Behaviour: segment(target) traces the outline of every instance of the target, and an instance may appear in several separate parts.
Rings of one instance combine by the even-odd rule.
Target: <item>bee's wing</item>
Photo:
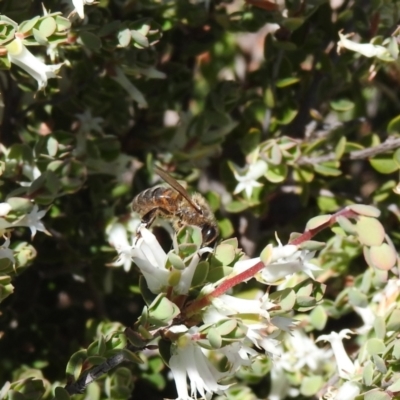
[[[171,176],[166,172],[157,166],[154,168],[156,173],[174,189],[183,196],[196,211],[202,214],[202,210],[198,205],[193,202],[189,194],[184,187]]]

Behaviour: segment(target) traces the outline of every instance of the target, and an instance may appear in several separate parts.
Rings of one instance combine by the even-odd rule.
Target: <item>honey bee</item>
[[[132,209],[141,215],[142,222],[147,228],[151,225],[157,217],[172,220],[175,231],[187,225],[192,225],[200,227],[204,245],[208,244],[215,240],[218,235],[218,229],[215,218],[209,206],[204,198],[198,192],[191,195],[187,192],[185,188],[166,172],[155,166],[156,173],[171,186],[169,187],[159,185],[145,190],[135,196],[132,202]]]

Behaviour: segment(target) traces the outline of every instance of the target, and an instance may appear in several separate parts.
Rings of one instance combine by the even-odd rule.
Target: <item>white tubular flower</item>
[[[209,253],[213,251],[213,249],[209,247],[206,247],[201,249],[193,256],[191,261],[187,267],[182,271],[179,283],[174,287],[174,291],[176,294],[180,294],[184,295],[188,293],[191,286],[191,283],[198,264],[200,260],[202,254]]]
[[[235,178],[239,182],[234,191],[234,194],[241,193],[239,192],[245,191],[247,196],[250,198],[252,194],[254,188],[263,186],[257,180],[265,174],[268,166],[266,162],[262,160],[258,160],[244,168],[241,168],[232,163],[231,165]]]
[[[10,240],[8,237],[4,236],[5,242],[0,247],[0,259],[4,259],[6,258],[10,260],[13,265],[15,264],[15,260],[13,251],[10,248],[9,250]]]
[[[356,371],[356,367],[347,354],[344,348],[342,340],[345,338],[347,339],[350,338],[349,334],[354,334],[350,329],[345,329],[338,332],[332,332],[328,335],[322,335],[317,338],[316,342],[321,341],[321,340],[330,342],[336,361],[339,376],[344,379],[348,379],[352,377]]]
[[[72,0],[72,2],[75,8],[76,13],[78,14],[81,19],[85,18],[84,17],[84,5],[89,5],[94,4],[94,0]]]
[[[12,42],[5,46],[8,52],[8,57],[10,62],[22,68],[36,80],[38,84],[38,91],[46,87],[49,78],[55,78],[57,77],[56,73],[64,63],[52,65],[47,65],[45,64],[30,52],[19,38],[15,38]]]
[[[213,393],[218,393],[227,389],[231,385],[221,385],[217,382],[226,375],[217,370],[210,362],[196,342],[195,337],[197,333],[197,328],[193,327],[178,339],[175,345],[172,346],[171,351],[172,355],[169,361],[169,365],[176,384],[179,400],[191,400],[197,397],[197,392],[202,397],[210,398]],[[191,395],[189,396],[187,385],[187,378],[189,378]]]
[[[20,219],[16,221],[12,224],[12,227],[22,226],[26,226],[31,230],[31,234],[32,240],[38,230],[39,231],[49,234],[49,233],[46,229],[41,221],[45,214],[46,214],[47,210],[41,210],[40,212],[38,207],[35,203],[31,212]]]
[[[364,325],[363,325],[356,330],[358,334],[363,334],[368,332],[373,328],[374,322],[376,318],[376,314],[374,312],[371,307],[367,306],[368,307],[360,307],[354,306],[354,309],[357,314],[361,317],[364,323]]]
[[[269,314],[267,310],[273,307],[273,303],[267,301],[268,295],[263,296],[263,298],[254,300],[239,298],[225,294],[213,299],[212,300],[212,306],[208,307],[203,315],[203,319],[206,324],[211,323],[215,323],[228,316],[244,314],[254,314],[257,321],[261,317],[269,320]]]
[[[149,230],[144,227],[140,227],[140,237],[132,248],[131,253],[132,259],[141,271],[147,283],[149,290],[153,293],[158,294],[165,288],[168,286],[168,279],[171,273],[165,268],[167,260],[167,255],[162,248],[153,234]]]

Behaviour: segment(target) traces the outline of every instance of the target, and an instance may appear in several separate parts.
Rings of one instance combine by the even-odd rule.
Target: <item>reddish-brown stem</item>
[[[224,281],[213,291],[207,295],[191,303],[188,307],[184,312],[185,315],[189,317],[193,315],[199,310],[210,304],[213,298],[217,298],[236,285],[251,278],[265,266],[263,262],[258,262],[258,263],[244,271],[238,274],[231,278],[229,278]]]
[[[310,229],[306,231],[302,234],[289,242],[289,244],[295,245],[299,245],[313,238],[317,234],[328,227],[332,226],[333,224],[337,222],[337,218],[341,216],[348,218],[354,218],[359,215],[351,209],[345,208],[332,215],[330,219],[324,223],[314,228]]]
[[[219,297],[233,287],[251,278],[265,267],[264,263],[260,261],[253,266],[231,278],[228,278],[221,283],[215,290],[201,298],[191,303],[182,313],[185,317],[193,316],[197,312],[210,304],[213,299]],[[358,214],[349,208],[345,208],[332,215],[330,219],[314,228],[308,230],[291,241],[290,240],[289,244],[298,246],[314,237],[316,234],[337,222],[338,217],[354,218],[358,216]]]

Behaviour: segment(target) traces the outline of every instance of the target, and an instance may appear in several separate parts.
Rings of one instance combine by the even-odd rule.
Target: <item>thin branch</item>
[[[125,355],[122,351],[109,358],[103,363],[91,369],[85,373],[75,382],[66,386],[65,389],[70,395],[83,393],[88,385],[93,382],[112,369],[120,364],[125,361],[129,361]]]
[[[370,158],[376,155],[392,150],[396,149],[400,147],[400,138],[394,137],[389,137],[386,141],[376,146],[360,150],[353,151],[346,155],[344,159],[357,160]],[[297,161],[297,165],[314,165],[319,164],[324,162],[333,161],[337,160],[335,153],[331,153],[326,155],[318,157],[302,157]]]

